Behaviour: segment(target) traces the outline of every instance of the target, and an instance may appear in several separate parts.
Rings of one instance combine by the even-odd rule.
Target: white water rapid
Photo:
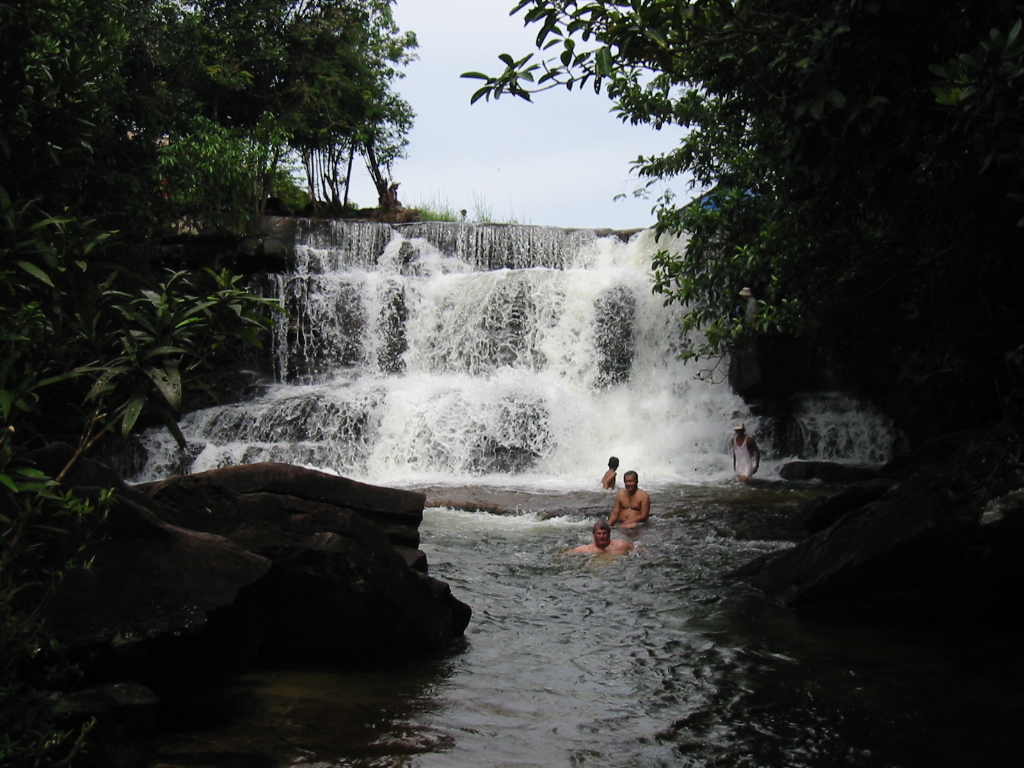
[[[399,226],[350,222],[300,223],[293,272],[267,280],[292,315],[275,337],[273,381],[258,400],[190,413],[181,425],[190,447],[184,457],[163,429],[144,435],[147,459],[137,481],[243,463],[280,460],[334,472],[366,482],[399,486],[438,483],[566,488],[593,486],[613,454],[621,459],[620,472],[637,468],[644,484],[718,484],[732,477],[727,443],[734,420],[743,419],[757,436],[759,423],[725,381],[697,380],[697,366],[681,363],[678,311],[651,292],[650,257],[659,246],[650,230],[636,233],[626,243],[618,236],[599,237],[592,231],[537,227],[432,223]],[[843,404],[844,411],[810,408],[807,458],[876,463],[890,457],[893,431],[881,416]],[[784,457],[772,455],[771,437],[760,434],[767,458],[761,474],[769,478]]]

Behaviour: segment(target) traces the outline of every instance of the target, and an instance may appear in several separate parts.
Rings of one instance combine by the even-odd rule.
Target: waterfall
[[[190,447],[183,455],[166,432],[154,429],[143,436],[147,461],[137,481],[255,461],[285,461],[382,484],[452,483],[469,484],[594,485],[612,454],[621,458],[621,470],[638,469],[644,482],[716,483],[732,476],[727,446],[733,420],[744,419],[756,435],[759,423],[722,377],[696,378],[698,366],[678,359],[688,341],[680,335],[679,310],[651,292],[650,257],[657,248],[683,247],[683,242],[657,242],[649,229],[624,238],[548,227],[433,223],[402,225],[337,221],[299,223],[292,271],[266,278],[267,290],[280,299],[290,314],[275,333],[273,381],[258,399],[188,414],[181,425]],[[829,458],[857,460],[864,451],[855,439]]]
[[[803,393],[792,396],[792,413],[781,425],[786,434],[779,444],[786,446],[793,455],[829,460],[843,460],[852,457],[858,462],[868,464],[881,464],[894,456],[900,437],[892,419],[888,417],[876,406],[850,393],[827,392],[823,393]]]

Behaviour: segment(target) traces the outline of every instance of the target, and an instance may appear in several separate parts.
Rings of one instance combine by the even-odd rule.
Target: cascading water
[[[757,422],[726,383],[695,379],[696,368],[677,359],[687,340],[680,337],[678,311],[652,293],[649,264],[657,244],[651,231],[636,232],[628,241],[590,231],[521,226],[426,223],[400,226],[347,222],[301,222],[292,272],[267,279],[291,315],[277,331],[274,354],[276,382],[258,400],[191,413],[181,425],[191,448],[184,458],[168,435],[156,430],[145,436],[148,459],[139,481],[239,463],[271,460],[302,464],[376,483],[407,485],[422,482],[591,485],[611,454],[620,457],[623,467],[641,469],[645,482],[716,483],[732,476],[726,445],[733,419],[744,418],[756,434]],[[803,444],[823,447],[821,458],[879,461],[877,428],[862,434]]]
[[[847,393],[828,392],[796,395],[792,399],[792,410],[784,425],[786,436],[783,442],[796,454],[829,459],[855,457],[857,461],[868,464],[882,464],[896,453],[900,437],[893,423],[877,406]]]

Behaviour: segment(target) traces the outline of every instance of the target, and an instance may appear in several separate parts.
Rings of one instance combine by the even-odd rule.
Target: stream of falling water
[[[719,373],[711,378],[699,378],[700,365],[682,362],[678,354],[693,341],[680,335],[679,310],[651,291],[650,258],[657,248],[683,246],[677,242],[656,242],[652,231],[637,232],[630,239],[542,227],[497,227],[436,223],[404,227],[335,221],[301,232],[293,271],[266,281],[290,312],[290,321],[280,324],[275,343],[273,376],[261,398],[189,414],[181,426],[191,447],[184,456],[164,430],[145,435],[147,461],[137,480],[155,479],[171,473],[270,460],[302,464],[373,483],[406,486],[441,481],[463,484],[579,487],[600,474],[612,454],[649,482],[721,483],[732,475],[727,443],[734,420],[743,418],[757,435],[758,421]],[[805,403],[792,430],[808,457],[877,464],[891,455],[895,434],[887,419],[853,398]],[[775,455],[767,436],[765,477],[786,457]]]

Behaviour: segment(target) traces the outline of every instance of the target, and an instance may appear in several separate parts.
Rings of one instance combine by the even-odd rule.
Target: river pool
[[[665,486],[652,489],[653,519],[637,530],[613,534],[634,541],[638,550],[627,556],[568,556],[564,550],[590,540],[590,526],[610,510],[611,492],[532,491],[514,488],[427,488],[428,504],[421,532],[432,573],[475,611],[463,641],[445,658],[381,669],[359,663],[328,671],[302,668],[262,670],[241,675],[167,713],[158,746],[160,766],[427,768],[496,768],[536,766],[651,767],[824,767],[944,768],[1019,766],[1024,755],[1024,670],[1019,639],[984,635],[969,627],[922,628],[809,618],[773,605],[743,586],[718,577],[763,552],[787,546],[801,535],[797,509],[819,490],[763,481],[753,487]]]

